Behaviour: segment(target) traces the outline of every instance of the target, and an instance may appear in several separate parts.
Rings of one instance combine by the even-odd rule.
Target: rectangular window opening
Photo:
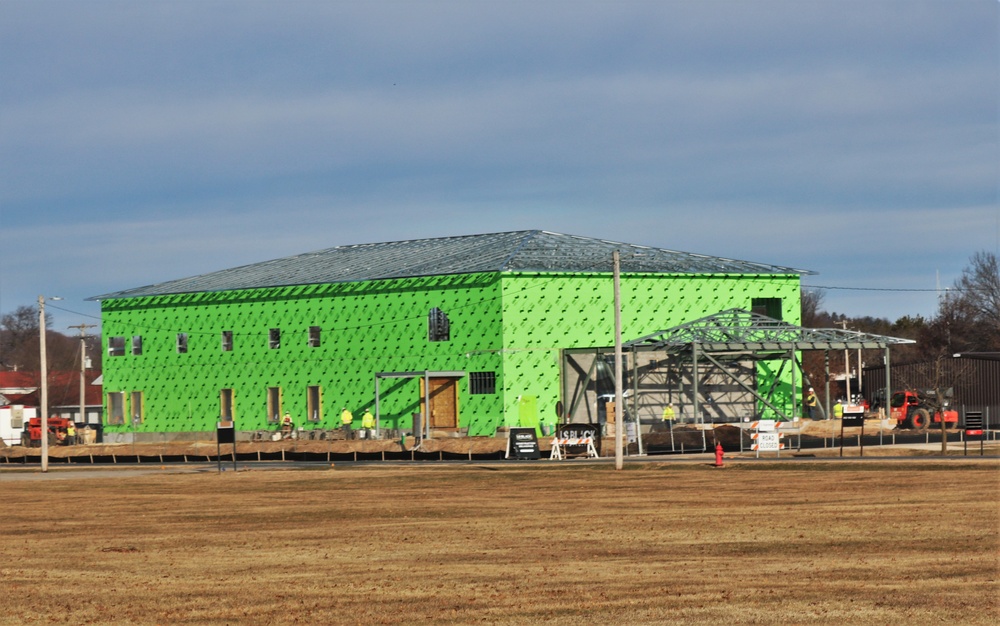
[[[234,390],[231,388],[224,388],[220,390],[220,421],[227,424],[231,424],[234,420]]]
[[[268,422],[273,423],[277,423],[280,421],[282,412],[282,404],[281,387],[267,387],[267,411]]]
[[[320,346],[320,342],[321,328],[318,326],[310,326],[309,331],[308,346],[315,348]]]
[[[107,421],[108,425],[120,425],[125,423],[125,396],[124,392],[109,392],[107,395],[107,404],[108,408]]]
[[[223,330],[221,336],[221,350],[224,352],[228,352],[233,350],[233,331],[229,330]]]
[[[320,422],[322,418],[321,395],[321,390],[320,386],[307,386],[307,419],[311,422]]]
[[[137,425],[144,423],[144,412],[143,391],[132,391],[130,397],[132,423]]]
[[[276,349],[280,348],[280,329],[276,328],[269,329],[269,349]]]
[[[136,335],[131,337],[132,351],[132,355],[142,355],[142,336]]]
[[[125,336],[111,336],[108,340],[108,353],[110,357],[123,356],[125,352]]]
[[[428,314],[428,342],[437,342],[450,341],[450,321],[445,313],[439,308],[435,307],[430,310]]]
[[[469,375],[469,381],[470,395],[496,394],[496,379],[495,372],[471,372]]]
[[[757,314],[766,316],[776,320],[782,320],[782,298],[753,298],[751,302],[751,312]]]
[[[178,333],[176,337],[176,352],[180,354],[188,352],[188,333]]]

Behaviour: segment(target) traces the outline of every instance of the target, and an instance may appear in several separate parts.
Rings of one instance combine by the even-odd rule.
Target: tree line
[[[21,306],[13,311],[0,316],[0,368],[4,371],[15,371],[36,372],[40,370],[40,347],[39,314],[37,306]],[[81,359],[80,354],[80,337],[65,334],[53,329],[57,317],[46,310],[46,340],[47,366],[50,371],[79,371]],[[87,354],[91,362],[90,369],[101,370],[102,354],[100,336],[92,335],[85,338]]]
[[[892,364],[897,365],[916,363],[936,363],[957,353],[982,352],[1000,352],[1000,271],[996,253],[976,252],[952,286],[941,293],[935,315],[928,319],[921,316],[904,316],[892,322],[885,318],[867,317],[851,317],[823,310],[823,292],[804,289],[802,296],[802,326],[812,328],[844,328],[867,333],[914,340],[914,344],[894,346],[891,352]],[[825,380],[824,354],[816,352],[803,354],[803,368],[809,379],[818,383]],[[857,351],[847,355],[840,351],[829,354],[831,374],[857,370]],[[884,355],[881,350],[862,350],[860,356],[861,362],[868,366],[881,363]]]

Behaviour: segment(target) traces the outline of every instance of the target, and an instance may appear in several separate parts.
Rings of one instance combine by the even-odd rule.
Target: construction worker
[[[75,424],[72,420],[67,424],[65,445],[75,445],[76,441],[77,433]]]
[[[369,409],[366,409],[362,417],[362,431],[363,433],[362,438],[370,439],[374,437],[375,422],[375,418]]]
[[[676,414],[673,406],[669,404],[664,408],[661,418],[663,425],[667,425],[668,429],[672,430],[672,426],[676,418]]]
[[[844,407],[841,399],[838,399],[834,405],[832,409],[835,419],[842,419],[844,412]]]
[[[282,438],[286,439],[290,438],[294,425],[293,420],[289,412],[286,412],[283,416],[281,420],[281,430]]]
[[[819,410],[818,399],[812,387],[810,387],[805,397],[804,402],[806,409],[808,419],[818,419],[819,415]]]
[[[351,428],[353,420],[353,414],[346,408],[342,408],[341,417],[341,426],[344,436],[344,438],[348,440],[352,438]]]

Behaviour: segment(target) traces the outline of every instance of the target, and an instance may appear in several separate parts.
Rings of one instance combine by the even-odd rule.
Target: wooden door
[[[450,378],[429,378],[430,392],[430,419],[429,424],[432,429],[457,429],[458,420],[457,415],[458,410],[457,401],[457,388],[456,379]],[[424,398],[421,398],[422,408],[424,405]],[[423,379],[421,381],[423,387]]]

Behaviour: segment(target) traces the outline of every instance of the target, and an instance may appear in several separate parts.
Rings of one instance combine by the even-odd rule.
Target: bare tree
[[[814,289],[803,289],[801,293],[801,326],[808,328],[817,328],[829,325],[829,314],[822,310],[824,292]]]
[[[0,366],[7,370],[38,371],[40,367],[38,308],[33,306],[21,306],[14,311],[0,316]],[[51,369],[76,370],[79,366],[79,341],[51,329],[55,316],[47,313],[47,352]]]
[[[972,351],[1000,351],[1000,269],[996,255],[988,252],[978,252],[971,257],[970,262],[953,286],[941,299],[937,317],[926,329],[921,338],[933,352],[943,351],[949,354]]]
[[[37,369],[39,360],[38,347],[38,339],[39,333],[37,308],[29,306],[21,306],[12,312],[0,315],[0,366],[9,370],[28,370]]]
[[[925,423],[920,432],[933,427],[934,419],[939,419],[937,427],[940,433],[942,455],[947,454],[947,429],[950,425],[945,421],[946,413],[954,411],[951,402],[955,388],[968,383],[973,373],[973,369],[969,364],[961,362],[942,350],[937,356],[930,360],[913,365],[908,376],[900,374],[898,380],[901,388],[910,390],[918,394],[923,405]],[[952,422],[950,426],[957,426],[957,422]],[[952,418],[958,417],[952,412]]]

